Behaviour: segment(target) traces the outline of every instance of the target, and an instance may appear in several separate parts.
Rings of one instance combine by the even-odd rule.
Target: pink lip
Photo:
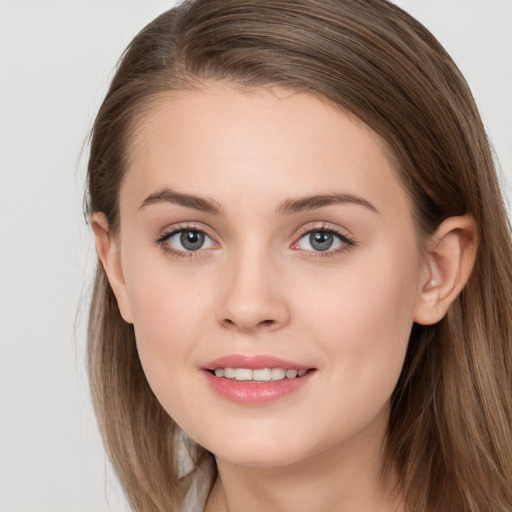
[[[213,370],[220,368],[245,368],[249,369],[268,368],[273,368],[294,369],[300,370],[305,369],[310,369],[311,367],[272,356],[268,355],[262,355],[250,356],[233,354],[221,357],[210,362],[205,365],[203,369]]]
[[[215,393],[232,402],[250,405],[264,404],[281,399],[298,391],[307,384],[316,372],[314,368],[267,355],[252,356],[230,355],[222,357],[210,362],[203,367],[203,373],[210,387]],[[310,370],[304,376],[291,379],[286,378],[278,381],[258,382],[238,381],[230,379],[217,377],[210,372],[218,368],[246,368],[250,369],[265,368],[276,368],[304,370]]]

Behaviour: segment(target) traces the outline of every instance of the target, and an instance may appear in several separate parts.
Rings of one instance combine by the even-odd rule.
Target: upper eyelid
[[[307,223],[297,230],[295,235],[294,235],[297,239],[313,231],[325,231],[340,235],[350,239],[354,238],[353,237],[352,233],[346,228],[328,223],[321,221],[317,222]]]
[[[190,222],[181,223],[170,225],[160,230],[157,236],[157,240],[161,240],[169,237],[175,234],[186,230],[195,231],[203,233],[214,240],[218,237],[214,236],[209,228],[202,223]]]

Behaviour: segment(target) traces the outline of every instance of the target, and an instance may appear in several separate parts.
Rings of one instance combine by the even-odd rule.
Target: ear
[[[116,298],[121,315],[126,322],[133,323],[130,303],[128,297],[127,289],[121,262],[119,248],[114,237],[110,232],[108,222],[105,215],[99,212],[94,212],[91,216],[91,226],[94,233],[96,250],[99,258],[107,276],[111,287]]]
[[[445,315],[449,307],[464,287],[470,275],[474,265],[478,244],[478,231],[473,218],[469,215],[457,217],[450,217],[441,224],[430,240],[425,262],[426,267],[425,278],[414,312],[414,321],[419,324],[430,325],[440,321]]]

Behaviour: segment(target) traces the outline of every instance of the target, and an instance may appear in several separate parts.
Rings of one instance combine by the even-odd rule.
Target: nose
[[[279,277],[280,271],[277,265],[271,261],[271,257],[262,253],[244,257],[240,257],[235,261],[226,262],[227,268],[221,288],[220,302],[217,312],[217,320],[223,327],[245,333],[254,333],[264,331],[275,331],[287,325],[290,319],[290,311],[288,302],[286,298],[286,288]]]

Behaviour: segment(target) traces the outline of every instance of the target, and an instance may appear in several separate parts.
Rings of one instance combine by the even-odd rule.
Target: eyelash
[[[305,226],[299,230],[296,240],[292,245],[292,248],[306,235],[316,232],[321,232],[331,234],[340,240],[343,245],[339,248],[334,250],[318,251],[302,251],[305,253],[305,257],[314,258],[327,258],[334,257],[352,248],[356,245],[355,241],[339,230],[331,226],[322,223],[320,226],[310,225]]]
[[[172,248],[167,242],[171,237],[184,231],[191,231],[203,234],[212,240],[214,240],[207,232],[206,230],[195,225],[185,224],[180,224],[180,225],[173,227],[173,229],[158,236],[154,243],[159,246],[165,253],[177,258],[192,258],[201,256],[204,250],[190,251],[183,251]]]
[[[333,227],[323,224],[319,226],[308,225],[300,229],[296,237],[296,241],[291,245],[292,249],[296,246],[303,237],[314,232],[323,232],[333,235],[341,241],[342,245],[340,248],[334,250],[316,251],[304,250],[305,257],[314,258],[328,258],[350,249],[356,245],[354,240],[350,238],[345,234]],[[206,249],[194,251],[184,251],[173,249],[167,242],[173,236],[184,231],[192,231],[201,233],[215,242],[214,238],[209,235],[207,231],[194,225],[186,224],[180,224],[169,231],[159,235],[155,241],[155,244],[161,247],[164,252],[176,258],[189,258],[200,257]]]

